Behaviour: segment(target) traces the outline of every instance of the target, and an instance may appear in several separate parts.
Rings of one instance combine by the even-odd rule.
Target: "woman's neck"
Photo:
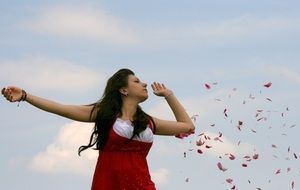
[[[137,108],[138,104],[134,102],[126,101],[124,101],[121,109],[121,116],[120,118],[122,119],[129,120],[133,121],[135,113],[136,113]]]

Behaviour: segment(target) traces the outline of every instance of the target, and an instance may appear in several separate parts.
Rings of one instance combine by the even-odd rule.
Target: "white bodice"
[[[117,118],[113,126],[113,129],[115,133],[121,136],[129,139],[132,137],[133,133],[133,129],[134,129],[133,125],[130,120],[123,120],[119,118]],[[139,134],[139,136],[136,135],[133,139],[138,141],[151,143],[152,141],[153,143],[153,133],[151,129],[148,124],[148,127],[143,131]]]

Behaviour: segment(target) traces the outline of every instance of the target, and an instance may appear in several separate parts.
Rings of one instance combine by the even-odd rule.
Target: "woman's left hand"
[[[173,93],[170,89],[166,88],[164,84],[159,84],[161,83],[153,82],[155,83],[151,84],[152,90],[153,88],[153,93],[158,96],[161,96],[166,97]]]

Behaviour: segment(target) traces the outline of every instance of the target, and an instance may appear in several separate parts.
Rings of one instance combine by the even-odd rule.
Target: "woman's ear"
[[[127,96],[128,94],[128,93],[127,89],[123,87],[123,89],[122,87],[119,91],[122,95]]]

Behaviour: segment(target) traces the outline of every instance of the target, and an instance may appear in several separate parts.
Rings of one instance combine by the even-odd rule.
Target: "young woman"
[[[78,121],[89,122],[94,122],[95,126],[88,145],[79,147],[79,154],[86,149],[95,146],[95,149],[99,150],[99,155],[93,178],[92,190],[155,190],[155,185],[152,181],[149,172],[146,157],[151,147],[153,140],[153,135],[177,135],[183,133],[192,133],[195,129],[193,123],[183,107],[176,98],[172,91],[167,88],[162,84],[154,82],[151,86],[155,95],[164,97],[172,110],[177,121],[169,121],[156,118],[149,115],[144,112],[138,104],[148,99],[147,85],[138,79],[130,69],[119,69],[108,81],[103,95],[101,99],[95,103],[90,105],[65,105],[39,97],[32,95],[17,87],[11,86],[2,89],[2,93],[9,102],[26,101],[34,106],[43,110],[49,112]]]

